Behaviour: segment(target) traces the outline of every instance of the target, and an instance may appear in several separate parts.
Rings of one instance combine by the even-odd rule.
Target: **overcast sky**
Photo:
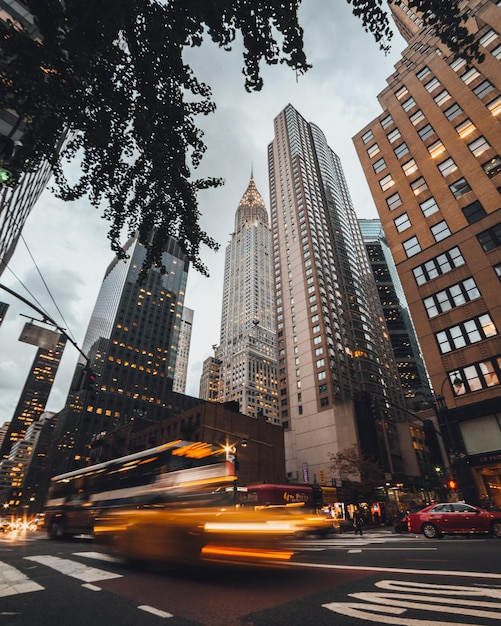
[[[282,65],[263,68],[264,87],[260,93],[247,94],[243,85],[241,49],[235,44],[233,52],[223,52],[211,43],[190,52],[189,60],[200,79],[211,85],[217,109],[215,113],[197,121],[205,132],[206,153],[196,176],[222,176],[227,183],[222,187],[202,192],[199,197],[203,228],[222,245],[218,253],[204,249],[202,257],[210,272],[209,279],[190,269],[185,304],[195,310],[186,394],[197,396],[202,363],[219,339],[224,260],[224,251],[233,228],[235,211],[248,184],[252,167],[256,185],[269,209],[267,146],[273,138],[273,119],[290,102],[306,119],[322,128],[331,147],[340,156],[357,215],[362,218],[376,218],[377,214],[351,140],[353,136],[381,112],[376,96],[384,88],[405,43],[395,32],[391,53],[385,57],[371,36],[364,32],[360,21],[352,16],[350,6],[343,1],[304,0],[299,19],[305,31],[305,50],[312,69],[298,80],[290,69]],[[43,195],[28,218],[22,240],[0,282],[48,311],[50,316],[67,329],[81,346],[105,271],[112,258],[107,239],[108,223],[84,200],[64,204],[47,191]],[[11,419],[37,349],[17,340],[26,321],[20,314],[31,316],[34,312],[1,289],[0,300],[12,304],[0,329],[0,425]],[[78,355],[76,349],[68,343],[46,410],[57,411],[63,407]],[[42,281],[47,284],[62,316],[57,310]]]

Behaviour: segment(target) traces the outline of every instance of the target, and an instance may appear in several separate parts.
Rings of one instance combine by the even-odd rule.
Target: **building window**
[[[387,198],[386,197],[386,202],[390,211],[392,211],[402,204],[402,201],[400,196],[398,192],[396,192],[396,193]]]
[[[487,107],[490,111],[493,116],[497,116],[501,114],[501,95],[494,99],[494,100],[487,104]]]
[[[410,184],[413,191],[414,195],[418,195],[424,191],[428,189],[427,183],[423,177],[420,177]]]
[[[416,106],[416,102],[415,102],[414,98],[411,97],[406,100],[406,101],[402,103],[402,107],[404,111],[408,112],[409,111],[415,106]]]
[[[414,126],[415,126],[425,119],[423,112],[419,109],[418,111],[412,114],[409,118],[409,119]]]
[[[459,179],[453,183],[449,185],[450,190],[456,199],[460,198],[462,196],[471,190],[470,186],[464,177]]]
[[[473,278],[469,278],[459,283],[452,285],[445,289],[436,293],[429,297],[423,299],[423,303],[429,318],[432,318],[475,299],[480,297],[480,293]]]
[[[435,132],[433,128],[429,123],[419,130],[418,129],[418,134],[423,141],[434,134],[434,132]]]
[[[498,45],[496,48],[491,51],[491,55],[492,54],[494,58],[499,59],[497,60],[501,59],[501,45]]]
[[[454,104],[444,111],[444,116],[445,115],[447,119],[451,121],[463,113],[463,111],[460,106],[456,103],[454,103]]]
[[[400,158],[409,152],[408,145],[404,142],[398,146],[394,149],[394,152],[397,158]]]
[[[444,239],[450,236],[451,232],[445,220],[442,221],[434,225],[430,228],[436,242],[442,241]]]
[[[491,92],[494,88],[494,86],[487,80],[485,80],[482,82],[472,90],[475,95],[480,99],[481,99]]]
[[[368,130],[363,136],[362,134],[362,140],[364,144],[366,144],[373,139],[374,136],[372,130]]]
[[[320,400],[320,406],[323,407],[328,406],[329,404],[329,397],[322,397]]]
[[[381,151],[380,150],[380,149],[377,143],[376,143],[367,149],[367,153],[370,158],[372,158]]]
[[[400,100],[408,94],[408,91],[406,87],[404,85],[395,92],[395,97],[399,100]]]
[[[461,58],[457,58],[450,64],[450,68],[457,72],[463,67],[467,64],[465,60]]]
[[[317,373],[317,379],[320,380],[325,380],[326,378],[326,372],[324,371]]]
[[[480,76],[480,72],[474,67],[471,67],[471,68],[461,75],[461,78],[465,84],[469,84],[473,81],[479,76]]]
[[[501,245],[501,223],[499,223],[476,236],[484,251],[487,252]]]
[[[430,93],[431,93],[436,89],[441,86],[439,80],[435,77],[428,82],[424,85],[426,90]]]
[[[393,179],[392,178],[391,174],[390,174],[385,177],[379,181],[380,186],[382,190],[383,191],[384,191],[392,187],[395,183]]]
[[[420,207],[425,217],[428,217],[439,210],[439,208],[434,198],[432,197],[420,203]]]
[[[403,242],[403,247],[406,254],[407,258],[409,258],[419,253],[421,249],[418,239],[415,236]]]
[[[387,134],[388,141],[391,143],[393,143],[398,140],[401,136],[400,132],[398,128],[396,128]]]
[[[501,263],[499,263],[493,266],[494,271],[500,282],[501,282]]]
[[[439,140],[428,146],[428,152],[429,152],[432,159],[436,158],[445,152],[445,147],[442,142]]]
[[[405,175],[409,176],[418,171],[418,167],[414,159],[411,159],[402,165],[402,169]]]
[[[497,39],[498,35],[498,33],[492,29],[491,29],[485,33],[479,40],[480,45],[484,47],[486,47],[491,43]]]
[[[430,75],[431,71],[427,66],[424,66],[420,71],[416,73],[416,77],[421,81],[429,75]]]
[[[463,139],[469,135],[477,129],[470,119],[467,119],[455,127],[455,129],[461,138]]]
[[[384,170],[387,166],[385,162],[384,158],[380,158],[380,159],[373,163],[373,169],[375,173],[379,173]]]
[[[391,116],[392,115],[388,115],[382,120],[381,121],[381,125],[384,130],[393,124],[393,120]]]
[[[491,147],[485,138],[485,137],[481,136],[469,144],[468,143],[468,147],[474,156],[478,156],[480,155]]]
[[[411,227],[411,223],[407,213],[405,213],[400,216],[394,219],[394,222],[397,232],[402,232],[407,229]]]
[[[462,211],[469,224],[475,223],[485,217],[486,213],[480,201],[476,200],[468,205],[462,208]]]
[[[448,91],[444,89],[438,94],[434,97],[434,99],[435,103],[439,106],[441,106],[447,102],[451,97]]]
[[[417,284],[419,286],[427,282],[460,266],[465,264],[465,261],[458,247],[457,246],[429,260],[423,264],[413,269],[413,273]]]
[[[491,178],[501,172],[501,159],[500,155],[493,156],[493,158],[482,164],[482,167],[489,178]]]
[[[478,342],[498,334],[496,327],[488,313],[465,321],[459,324],[445,329],[434,334],[441,353],[444,354]]]
[[[457,166],[452,158],[449,158],[444,161],[438,164],[438,168],[442,175],[443,176],[445,177],[457,170]]]
[[[459,368],[454,373],[461,381],[462,385],[454,389],[455,395],[461,395],[470,393],[493,386],[498,385],[501,377],[501,358],[497,357],[488,360],[472,364],[466,367]]]

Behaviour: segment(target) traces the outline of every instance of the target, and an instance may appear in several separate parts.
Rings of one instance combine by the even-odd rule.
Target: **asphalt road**
[[[0,626],[158,626],[164,624],[168,626],[360,626],[368,624],[394,624],[401,626],[455,625],[498,626],[501,621],[501,540],[490,537],[449,537],[433,541],[414,535],[400,535],[378,529],[356,538],[352,535],[335,535],[327,539],[308,539],[294,543],[295,556],[293,562],[279,568],[210,566],[193,568],[151,567],[133,567],[104,553],[90,540],[50,542],[42,532],[0,535]]]

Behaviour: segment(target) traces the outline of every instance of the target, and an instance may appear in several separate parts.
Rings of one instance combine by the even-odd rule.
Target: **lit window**
[[[400,100],[409,93],[408,92],[407,87],[403,86],[395,92],[395,95],[398,100]]]
[[[367,153],[370,158],[374,157],[374,156],[380,152],[380,150],[378,144],[376,143],[367,149]]]
[[[445,150],[445,145],[444,147],[443,143],[439,140],[429,146],[428,149],[432,159],[434,159],[441,155]]]
[[[471,134],[471,133],[477,129],[470,119],[468,119],[463,122],[457,126],[455,128],[461,138],[464,138]]]
[[[490,111],[493,116],[497,116],[501,114],[501,96],[498,96],[498,97],[488,104],[487,103],[487,107]]]
[[[445,177],[457,170],[457,167],[455,163],[452,158],[449,158],[444,161],[438,164],[438,168],[442,175]]]
[[[467,145],[474,156],[478,156],[480,155],[491,147],[485,138],[482,136]]]
[[[410,116],[409,118],[412,124],[415,126],[425,119],[423,112],[419,109],[419,110]]]
[[[427,189],[428,189],[427,183],[423,177],[418,178],[418,179],[411,183],[411,187],[413,191],[414,195],[418,195]]]
[[[380,186],[383,191],[384,191],[392,187],[395,183],[393,179],[392,178],[391,174],[389,174],[379,181]]]
[[[473,67],[468,70],[462,75],[461,74],[461,78],[465,84],[469,84],[479,76],[480,76],[480,72],[474,67]]]
[[[489,178],[491,178],[501,172],[501,159],[500,155],[496,155],[496,156],[486,162],[482,164],[482,167]]]
[[[402,165],[402,169],[405,175],[409,176],[418,171],[418,167],[414,159],[411,159]]]

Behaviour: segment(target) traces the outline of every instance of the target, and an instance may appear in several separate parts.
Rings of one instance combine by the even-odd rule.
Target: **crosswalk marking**
[[[113,563],[122,563],[121,559],[109,554],[91,551],[87,551],[85,552],[77,552],[72,555],[87,558],[105,561]]]
[[[0,597],[6,597],[6,596],[42,590],[45,588],[40,585],[31,581],[27,576],[15,568],[5,563],[0,562]]]
[[[173,615],[169,613],[153,607],[146,605],[139,605],[138,608],[144,611],[155,615],[159,617],[168,618],[174,617],[173,616]]]
[[[90,567],[72,560],[48,555],[40,555],[38,556],[24,557],[28,560],[33,561],[52,568],[64,574],[88,583],[97,582],[97,581],[121,577],[122,575],[96,568]]]

